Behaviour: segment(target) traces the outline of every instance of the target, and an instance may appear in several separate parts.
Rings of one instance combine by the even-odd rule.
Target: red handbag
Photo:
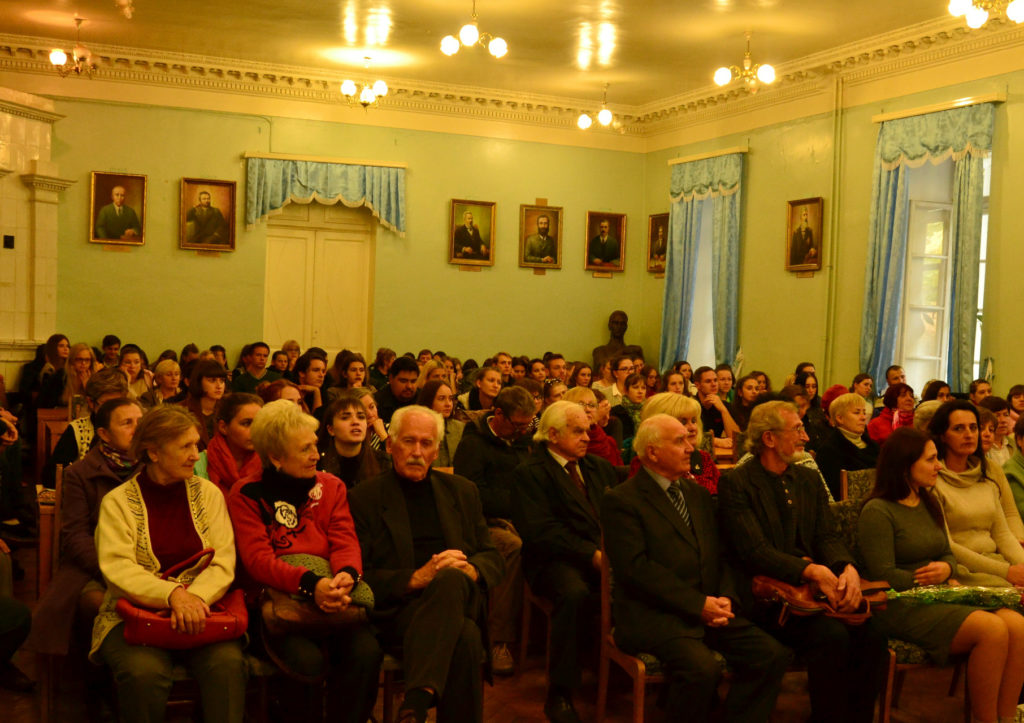
[[[238,638],[246,632],[248,624],[248,614],[243,593],[239,588],[230,591],[210,607],[212,613],[206,618],[204,631],[197,634],[188,634],[171,628],[171,611],[166,608],[158,610],[136,605],[123,596],[117,601],[116,611],[125,622],[124,635],[126,643],[168,649],[189,649]],[[215,552],[212,548],[207,548],[167,570],[160,578],[166,580],[175,580],[175,576],[188,570],[191,581],[210,564]]]

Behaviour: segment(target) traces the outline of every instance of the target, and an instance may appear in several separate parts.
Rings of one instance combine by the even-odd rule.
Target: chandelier
[[[358,83],[347,78],[341,84],[340,88],[341,92],[349,101],[356,100],[364,109],[379,102],[388,92],[388,87],[385,81],[379,79],[372,83]],[[364,67],[369,70],[370,57],[366,55]]]
[[[1024,0],[950,0],[948,7],[949,13],[955,17],[964,16],[966,23],[970,28],[975,29],[982,27],[994,12],[1002,12],[1007,18],[1015,23],[1021,23],[1024,19]]]
[[[76,43],[72,51],[71,60],[65,51],[57,47],[50,51],[49,60],[62,78],[72,73],[79,76],[84,75],[90,77],[95,67],[91,62],[91,51],[80,42],[80,28],[84,19],[75,16],[76,30]]]
[[[742,67],[733,66],[717,68],[713,77],[715,83],[719,86],[724,86],[736,79],[741,79],[747,86],[750,92],[756,92],[760,83],[767,84],[773,83],[776,78],[775,69],[769,64],[761,64],[753,63],[751,59],[750,46],[751,32],[745,32],[746,41],[746,49],[742,63]]]
[[[607,107],[607,98],[608,84],[606,83],[604,87],[603,99],[601,109],[596,115],[596,119],[600,125],[606,127],[612,124],[614,118],[613,114]],[[577,118],[577,126],[582,130],[588,130],[593,124],[594,119],[588,112],[584,112]]]
[[[470,47],[478,44],[485,47],[492,56],[499,59],[505,56],[508,51],[507,43],[503,38],[480,32],[477,24],[476,0],[473,0],[472,13],[472,20],[460,29],[458,36],[448,35],[443,38],[440,46],[442,53],[448,56],[454,56],[462,46]]]

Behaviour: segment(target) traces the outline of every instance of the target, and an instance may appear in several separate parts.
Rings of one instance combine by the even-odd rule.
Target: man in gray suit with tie
[[[614,629],[617,644],[626,651],[652,653],[665,665],[668,679],[667,720],[708,721],[723,670],[711,651],[720,651],[734,672],[725,707],[725,721],[765,722],[772,712],[791,653],[788,649],[739,614],[739,596],[733,571],[723,563],[714,508],[709,492],[690,478],[690,456],[693,450],[685,427],[670,415],[658,414],[642,422],[633,441],[643,468],[632,478],[605,495],[601,512],[607,553],[614,578]]]

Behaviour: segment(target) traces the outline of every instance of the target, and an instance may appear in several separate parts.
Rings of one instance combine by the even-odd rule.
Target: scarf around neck
[[[206,449],[207,459],[207,472],[209,479],[220,487],[227,494],[238,480],[244,477],[258,477],[263,469],[258,455],[254,452],[248,453],[241,467],[237,466],[226,439],[219,432],[213,436]]]

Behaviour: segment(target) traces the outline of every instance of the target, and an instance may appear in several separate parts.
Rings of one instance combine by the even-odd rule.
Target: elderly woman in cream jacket
[[[145,464],[138,474],[106,495],[101,504],[96,540],[100,568],[108,590],[94,625],[90,659],[109,665],[117,685],[121,720],[163,721],[174,662],[184,663],[200,686],[204,720],[233,723],[243,721],[246,669],[239,639],[173,651],[125,642],[123,622],[116,611],[117,600],[123,596],[144,607],[170,610],[171,624],[179,635],[201,634],[211,606],[226,593],[234,578],[235,554],[233,531],[222,493],[213,483],[193,475],[199,437],[196,418],[181,407],[166,405],[152,409],[139,422],[130,453]],[[162,572],[210,547],[215,553],[206,569],[189,569],[173,581],[160,579]]]

